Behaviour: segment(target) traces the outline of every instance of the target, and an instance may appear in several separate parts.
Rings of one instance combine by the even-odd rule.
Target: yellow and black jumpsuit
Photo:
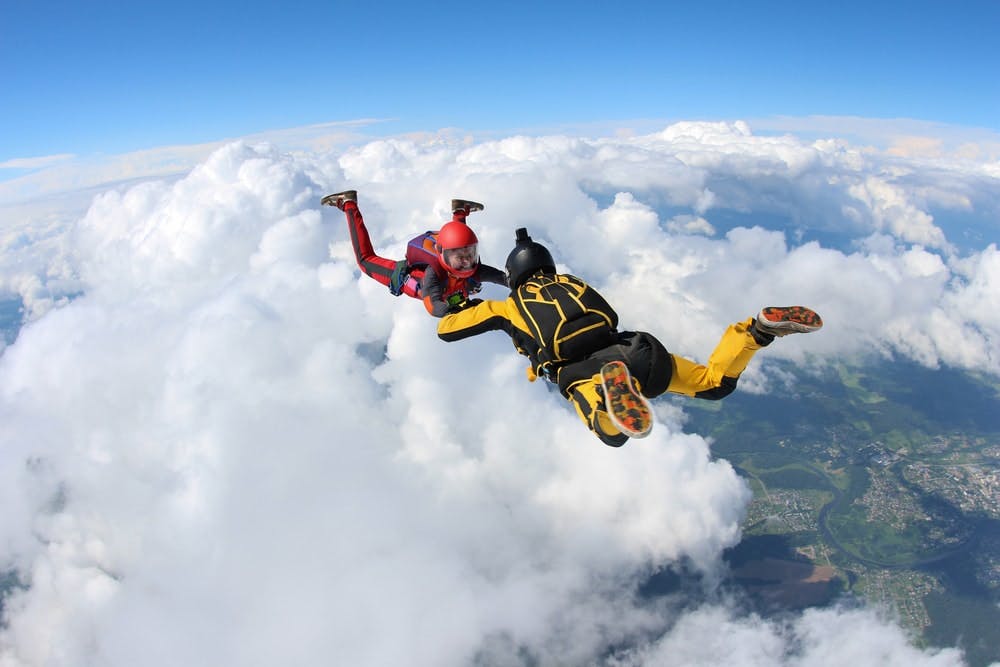
[[[736,387],[738,379],[755,353],[765,345],[755,339],[750,330],[753,318],[729,325],[705,366],[668,352],[655,336],[645,332],[617,332],[615,344],[592,351],[582,358],[563,363],[542,374],[558,386],[561,393],[572,402],[579,416],[592,431],[597,427],[606,434],[620,433],[612,424],[605,411],[600,379],[600,367],[609,361],[618,360],[625,362],[643,395],[649,398],[668,392],[710,400],[719,400],[730,394]],[[528,379],[533,382],[541,372],[538,362],[539,347],[532,335],[514,300],[518,296],[515,292],[505,301],[486,300],[460,311],[446,315],[439,322],[437,336],[448,343],[491,331],[504,331],[510,336],[517,351],[529,358]],[[627,439],[623,435],[617,445],[623,444]]]

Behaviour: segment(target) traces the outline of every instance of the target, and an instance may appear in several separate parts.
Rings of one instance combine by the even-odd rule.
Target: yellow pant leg
[[[600,383],[600,376],[596,375],[589,380],[581,381],[569,387],[570,400],[580,418],[590,431],[595,431],[595,426],[605,434],[611,437],[621,435],[620,431],[611,420],[606,411],[603,396],[597,391]]]
[[[701,365],[677,355],[672,355],[674,368],[668,391],[689,396],[718,387],[722,382],[723,377],[737,378],[746,368],[755,353],[761,347],[749,332],[752,318],[729,326],[709,358],[707,365]]]

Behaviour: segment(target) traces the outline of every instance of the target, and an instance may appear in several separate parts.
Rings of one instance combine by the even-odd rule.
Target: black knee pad
[[[622,347],[627,365],[632,376],[638,381],[643,395],[650,398],[660,395],[666,391],[672,377],[673,366],[670,355],[661,342],[654,336],[646,332],[628,332],[622,335]]]
[[[696,393],[695,398],[710,400],[721,400],[730,394],[736,389],[738,378],[723,376],[722,380],[719,386],[712,389]]]

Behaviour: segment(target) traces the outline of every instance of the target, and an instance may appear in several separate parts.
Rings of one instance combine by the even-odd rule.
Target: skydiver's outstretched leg
[[[393,294],[406,293],[410,296],[417,296],[403,287],[406,280],[406,260],[397,261],[384,258],[375,254],[370,237],[357,204],[357,193],[354,189],[342,192],[328,195],[322,199],[322,204],[335,206],[345,212],[357,264],[364,273],[378,282],[388,287]]]
[[[667,391],[703,399],[718,400],[727,396],[735,390],[740,375],[758,350],[772,342],[774,338],[794,333],[808,333],[822,328],[822,320],[819,315],[810,309],[800,306],[787,307],[766,307],[755,317],[729,326],[705,366],[676,355],[671,355],[674,367]]]
[[[710,400],[719,400],[729,395],[736,387],[738,379],[758,350],[770,344],[775,338],[793,333],[808,333],[822,328],[822,318],[810,309],[796,305],[792,307],[769,307],[762,309],[759,316],[729,326],[705,366],[666,351],[656,338],[642,332],[631,334],[632,340],[626,344],[613,346],[593,356],[597,359],[615,357],[625,362],[642,395],[650,399],[665,391]],[[604,443],[618,448],[628,440],[610,417],[601,374],[574,381],[564,391],[583,422]],[[579,363],[578,372],[594,362],[588,360]]]
[[[484,210],[484,205],[480,203],[469,200],[459,199],[451,199],[451,206],[453,213],[453,221],[455,221],[467,224],[467,216],[473,212]]]
[[[357,204],[357,193],[354,189],[329,195],[323,198],[322,203],[335,206],[345,212],[353,248],[358,266],[364,273],[380,283],[388,287],[390,283],[390,278],[397,265],[396,261],[381,257],[375,254],[370,237]]]
[[[763,345],[754,338],[750,331],[754,318],[749,318],[745,321],[729,325],[705,366],[675,354],[671,354],[673,369],[671,379],[667,391],[673,393],[711,400],[720,400],[735,390],[739,375],[744,371],[754,355]]]

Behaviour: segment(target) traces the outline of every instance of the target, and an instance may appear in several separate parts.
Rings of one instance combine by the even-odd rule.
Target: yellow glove
[[[537,375],[532,365],[528,365],[530,366],[526,369],[529,382],[533,382],[537,380]]]

